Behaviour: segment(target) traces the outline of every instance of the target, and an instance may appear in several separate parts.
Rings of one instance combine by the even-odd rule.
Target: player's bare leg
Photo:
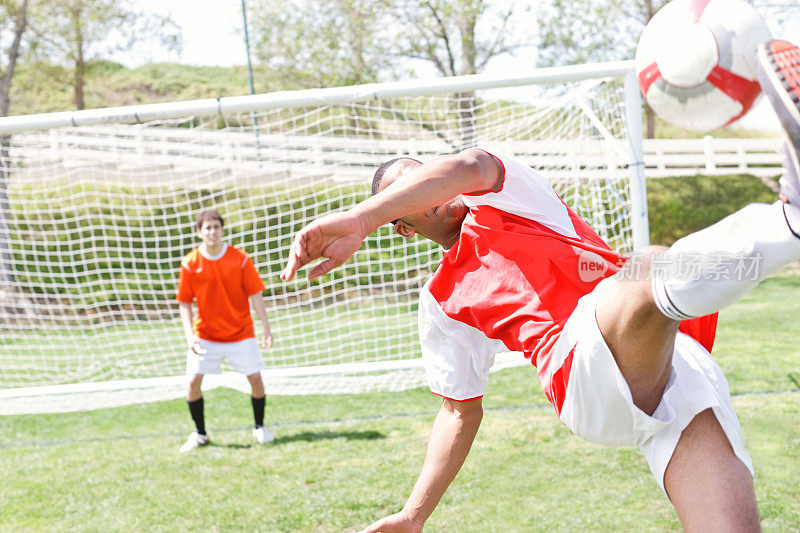
[[[711,410],[706,410],[696,416],[683,432],[664,474],[664,486],[686,531],[758,531],[760,527],[753,479],[749,470],[736,455],[725,433]],[[623,270],[617,277],[599,287],[596,317],[601,332],[629,386],[635,404],[646,413],[652,414],[658,406],[670,374],[675,338],[680,322],[664,315],[653,300],[650,281],[626,276],[631,272]],[[636,264],[649,267],[659,249],[653,247],[634,258],[629,267]]]
[[[617,276],[597,288],[598,298],[596,317],[600,330],[630,388],[634,404],[647,414],[652,414],[658,405],[667,382],[679,322],[663,315],[653,301],[647,273],[655,256],[668,248],[652,246],[644,249],[630,259]],[[641,275],[631,269],[646,273]]]
[[[748,469],[735,454],[723,430],[712,411],[708,409],[697,415],[684,430],[665,472],[664,479],[665,488],[674,506],[685,531],[710,531],[743,532],[760,531],[759,516],[752,475]]]
[[[262,377],[260,372],[258,372],[247,376],[248,381],[251,387],[251,393],[252,397],[257,398],[265,398],[265,389],[263,383]]]
[[[187,396],[187,401],[192,402],[198,400],[202,395],[202,389],[201,387],[203,379],[203,374],[194,374],[189,378]]]

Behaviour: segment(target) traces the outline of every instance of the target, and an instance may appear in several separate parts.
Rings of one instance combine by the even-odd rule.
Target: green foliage
[[[373,82],[381,78],[394,78],[400,69],[426,63],[444,76],[480,73],[491,58],[532,44],[527,28],[519,29],[512,22],[531,7],[514,4],[500,7],[484,0],[432,0],[424,2],[388,2],[379,0],[290,0],[280,3],[263,0],[256,0],[249,17],[254,54],[258,61],[272,68],[284,87],[325,87]]]
[[[271,69],[282,87],[302,88],[328,87],[376,82],[380,73],[392,69],[392,55],[389,51],[387,35],[385,30],[387,12],[383,3],[370,0],[312,0],[277,2],[259,0],[249,14],[252,40],[256,58]]]
[[[85,94],[86,108],[97,108],[244,95],[249,92],[245,67],[241,66],[225,67],[208,67],[158,63],[144,65],[135,69],[130,69],[113,62],[102,60],[87,62]],[[69,110],[74,107],[71,71],[67,68],[46,62],[19,64],[12,89],[10,115],[53,112]],[[257,92],[267,92],[278,89],[272,72],[267,67],[255,67],[255,88]]]
[[[120,63],[114,61],[103,59],[97,59],[86,64],[86,73],[94,77],[100,78],[104,78],[126,70],[126,67]]]
[[[693,177],[653,178],[647,181],[647,192],[651,243],[668,246],[678,239],[712,224],[750,203],[771,203],[777,199],[776,194],[759,179],[750,175],[712,176],[698,176]]]
[[[9,114],[15,115],[52,112],[69,110],[73,108],[73,97],[68,70],[60,66],[44,62],[35,62],[31,63],[21,63],[17,65],[10,96],[11,102]]]

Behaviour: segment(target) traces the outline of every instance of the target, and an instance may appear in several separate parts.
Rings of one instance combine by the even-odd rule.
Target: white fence
[[[782,140],[777,138],[715,138],[708,136],[702,139],[644,139],[643,144],[646,177],[684,176],[697,174],[714,175],[722,175],[744,173],[762,177],[776,176],[781,173],[782,156],[780,152]]]
[[[106,164],[173,168],[179,170],[220,167],[261,173],[291,173],[298,177],[332,173],[340,179],[362,179],[371,175],[372,168],[396,154],[407,154],[424,159],[450,151],[450,147],[438,140],[388,140],[327,136],[294,136],[180,128],[141,128],[125,125],[59,129],[15,135],[11,150],[18,159],[48,160],[67,166]],[[698,174],[715,175],[746,173],[762,177],[779,175],[781,171],[780,138],[714,138],[710,136],[702,139],[645,139],[643,145],[646,177],[686,176]],[[541,169],[549,176],[567,177],[582,173],[588,178],[601,177],[608,171],[617,171],[623,164],[623,146],[612,146],[606,141],[570,140],[545,141],[507,141],[503,147],[531,166]]]

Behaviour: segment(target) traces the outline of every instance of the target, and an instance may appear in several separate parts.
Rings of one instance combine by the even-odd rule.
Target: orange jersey
[[[202,254],[198,246],[182,259],[176,300],[189,304],[195,299],[197,307],[197,317],[194,323],[194,331],[196,336],[202,339],[215,342],[237,342],[254,336],[253,322],[250,311],[249,296],[261,292],[265,287],[252,261],[245,252],[226,244],[220,255],[212,259]]]

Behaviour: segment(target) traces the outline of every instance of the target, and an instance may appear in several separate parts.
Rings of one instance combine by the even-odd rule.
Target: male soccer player
[[[784,264],[800,259],[800,51],[789,43],[774,41],[759,50],[760,80],[788,134],[786,172],[782,180],[781,200],[771,205],[752,204],[712,226],[676,242],[670,249],[650,248],[625,259],[609,249],[597,234],[560,200],[543,177],[503,153],[472,149],[423,164],[403,157],[380,166],[372,186],[375,195],[347,211],[326,216],[308,225],[295,238],[282,278],[289,280],[301,266],[321,257],[329,258],[309,271],[309,278],[317,277],[346,261],[360,246],[364,238],[382,224],[392,221],[396,232],[410,239],[416,233],[442,244],[448,251],[420,295],[420,338],[430,389],[445,399],[432,427],[422,471],[402,511],[373,523],[366,531],[419,531],[464,462],[482,418],[481,400],[495,352],[502,350],[522,351],[536,365],[542,388],[561,420],[577,435],[601,444],[639,446],[657,481],[672,502],[685,529],[692,531],[757,531],[760,527],[750,460],[722,373],[707,351],[713,338],[716,311],[730,304]]]
[[[216,210],[203,210],[196,217],[196,231],[203,243],[186,255],[181,264],[177,297],[180,307],[180,314],[187,343],[188,407],[196,428],[179,450],[182,454],[210,442],[205,428],[204,407],[201,386],[204,374],[221,373],[220,366],[223,358],[227,358],[234,370],[245,375],[251,386],[251,400],[255,423],[253,435],[258,443],[265,444],[275,439],[263,424],[265,403],[265,391],[260,372],[265,366],[261,358],[250,311],[251,304],[262,324],[261,346],[268,350],[272,344],[272,336],[262,296],[264,285],[249,256],[245,252],[223,242],[223,219]],[[197,319],[193,320],[192,301],[196,302],[198,313]]]

